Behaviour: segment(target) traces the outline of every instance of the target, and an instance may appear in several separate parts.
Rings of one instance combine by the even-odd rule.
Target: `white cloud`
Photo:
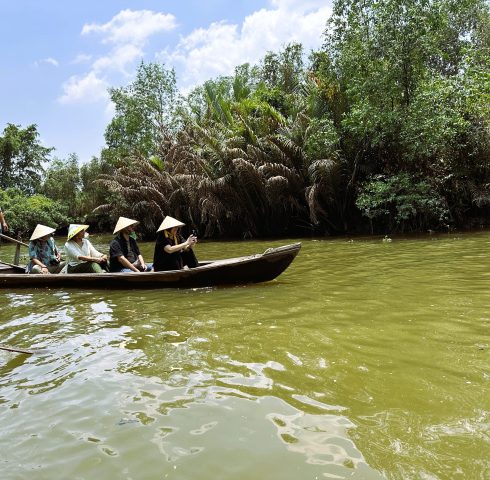
[[[157,55],[157,59],[177,69],[183,87],[187,88],[219,75],[231,74],[235,66],[248,62],[257,63],[267,51],[277,51],[290,42],[300,42],[307,51],[312,48],[318,48],[322,42],[322,35],[331,12],[325,1],[309,0],[270,0],[275,9],[262,9],[246,17],[241,26],[222,22],[212,24],[206,29],[201,28],[182,38],[174,50],[165,49]]]
[[[314,9],[319,9],[326,6],[327,3],[332,3],[324,0],[271,0],[271,5],[280,9],[292,9],[298,12],[299,11],[303,12]]]
[[[104,109],[104,114],[107,121],[108,123],[115,116],[116,112],[115,104],[112,102],[108,101]]]
[[[127,74],[126,67],[144,56],[143,47],[151,36],[157,33],[175,29],[177,24],[174,15],[143,10],[135,11],[127,9],[121,11],[105,24],[86,24],[82,29],[82,35],[93,33],[98,33],[102,35],[102,42],[114,45],[111,51],[95,60],[92,66],[92,70],[98,73],[105,71],[114,70]]]
[[[90,102],[91,103],[108,99],[108,94],[107,90],[109,86],[105,80],[97,77],[95,73],[92,71],[83,76],[72,76],[68,81],[63,84],[63,95],[58,99],[62,103],[67,104],[85,102],[83,103]]]
[[[300,42],[306,50],[320,47],[328,18],[331,12],[330,0],[270,0],[271,8],[258,10],[245,18],[242,24],[233,24],[225,22],[216,22],[205,28],[196,29],[187,36],[183,36],[175,48],[167,48],[156,54],[156,59],[177,70],[180,87],[186,90],[208,79],[221,75],[232,74],[235,66],[248,62],[257,63],[267,51],[277,51],[290,42]],[[110,45],[108,51],[96,58],[83,55],[77,56],[76,63],[91,61],[90,70],[84,75],[71,77],[63,86],[63,94],[58,100],[63,103],[107,100],[109,80],[120,79],[121,74],[127,78],[133,73],[137,61],[145,57],[145,49],[152,35],[177,29],[177,21],[173,15],[145,10],[134,11],[128,9],[121,11],[104,24],[93,23],[84,25],[81,31],[82,35],[99,34],[103,44]]]
[[[111,50],[95,59],[91,56],[83,54],[77,56],[73,63],[81,63],[93,60],[89,72],[81,76],[72,76],[63,86],[63,94],[58,100],[63,103],[84,102],[93,102],[108,99],[107,89],[109,85],[107,78],[110,74],[115,72],[125,76],[129,76],[136,60],[142,59],[145,54],[143,48],[151,36],[158,33],[172,31],[177,25],[174,15],[143,10],[135,11],[127,9],[121,11],[105,24],[92,23],[83,25],[81,35],[100,34],[102,43],[112,45]]]
[[[174,30],[177,25],[175,17],[170,14],[157,13],[147,10],[143,10],[135,11],[127,9],[121,11],[108,22],[104,24],[85,24],[82,30],[82,35],[88,34],[93,32],[102,34],[104,43],[125,44],[141,45],[145,43],[149,37],[156,33]]]
[[[92,55],[81,53],[80,55],[79,53],[71,63],[75,64],[84,63],[91,61],[92,57]]]
[[[112,50],[109,55],[98,58],[92,65],[92,71],[99,72],[113,70],[126,74],[126,66],[132,64],[134,60],[141,59],[144,55],[143,50],[137,46],[129,44],[126,44]]]
[[[43,64],[51,65],[52,66],[57,67],[59,66],[59,62],[55,59],[51,57],[47,57],[49,58],[42,59],[35,62],[34,64],[36,67],[40,67]]]

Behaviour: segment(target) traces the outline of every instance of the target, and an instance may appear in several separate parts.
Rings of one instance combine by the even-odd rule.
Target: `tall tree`
[[[23,129],[18,125],[7,124],[0,139],[0,188],[16,187],[25,193],[31,194],[35,192],[41,183],[41,177],[44,171],[43,164],[49,161],[49,156],[53,148],[48,148],[41,145],[39,141],[39,135],[36,125],[31,125]]]
[[[159,146],[167,134],[176,130],[178,121],[175,112],[181,102],[176,83],[175,71],[166,69],[162,64],[141,62],[134,81],[126,87],[110,89],[110,96],[115,106],[115,116],[106,129],[105,136],[107,147],[103,152],[103,158],[114,165],[120,165],[127,161],[131,156],[142,156],[146,158],[155,155],[160,155]]]
[[[46,171],[43,183],[40,189],[43,194],[48,197],[55,200],[64,202],[68,207],[68,214],[72,217],[78,217],[80,214],[79,196],[80,190],[80,175],[77,154],[70,154],[66,160],[55,158],[50,164]]]
[[[387,157],[395,169],[400,168],[404,153],[401,137],[407,115],[421,85],[434,77],[452,77],[464,70],[467,51],[472,46],[484,12],[489,10],[485,0],[409,0],[402,2],[395,0],[340,0],[335,3],[326,38],[325,47],[348,100],[348,105],[343,122],[347,134],[351,134],[353,143],[357,143],[356,150],[364,149],[366,161],[386,164]]]
[[[441,194],[446,195],[454,218],[461,212],[475,206],[477,201],[489,197],[484,192],[490,176],[490,163],[482,160],[488,156],[488,114],[480,106],[488,104],[489,78],[487,73],[489,57],[488,42],[488,3],[483,0],[409,0],[402,2],[395,0],[337,0],[325,37],[324,53],[319,70],[326,85],[333,85],[341,96],[342,113],[336,116],[341,129],[342,154],[351,173],[351,194],[365,179],[378,174],[396,176],[401,171],[408,172],[415,190],[421,178],[428,177]]]
[[[79,169],[80,173],[81,190],[80,197],[80,202],[83,206],[85,213],[91,213],[99,205],[107,201],[108,193],[106,189],[97,181],[101,175],[112,175],[115,170],[114,166],[94,156],[90,161],[81,165]]]

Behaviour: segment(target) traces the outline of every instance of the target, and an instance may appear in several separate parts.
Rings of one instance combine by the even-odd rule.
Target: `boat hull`
[[[82,287],[86,289],[94,288],[117,289],[182,288],[194,288],[264,282],[272,280],[286,270],[298,253],[301,247],[300,243],[265,250],[263,254],[206,262],[198,267],[191,269],[161,272],[131,273],[77,274],[56,274],[48,275],[16,273],[14,268],[3,269],[0,273],[0,288],[59,288]]]

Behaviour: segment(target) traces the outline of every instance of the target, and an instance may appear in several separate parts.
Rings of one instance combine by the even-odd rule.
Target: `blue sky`
[[[331,0],[86,0],[78,2],[55,0],[0,0],[0,133],[8,122],[21,125],[37,124],[42,143],[56,149],[53,155],[64,159],[70,153],[77,153],[82,163],[99,154],[104,144],[104,130],[114,114],[107,93],[107,87],[128,85],[132,80],[140,60],[160,62],[176,70],[180,89],[184,92],[207,79],[232,73],[235,66],[247,62],[256,63],[269,51],[276,51],[291,41],[300,41],[307,49],[320,47],[330,10]]]

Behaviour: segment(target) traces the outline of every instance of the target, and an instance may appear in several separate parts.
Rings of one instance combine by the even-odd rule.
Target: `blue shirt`
[[[48,266],[55,265],[59,263],[57,257],[58,251],[54,241],[53,237],[49,237],[47,241],[36,240],[30,241],[29,246],[29,256],[31,260],[27,266],[27,272],[31,273],[33,266],[35,265],[32,261],[33,258],[36,258],[45,265]]]

